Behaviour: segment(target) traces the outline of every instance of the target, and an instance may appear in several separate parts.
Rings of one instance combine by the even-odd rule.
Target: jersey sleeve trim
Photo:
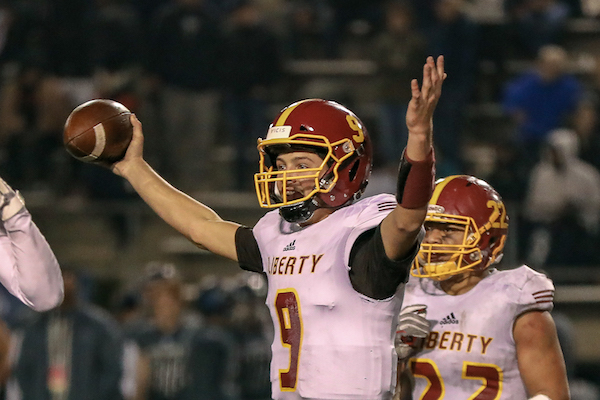
[[[236,230],[235,237],[236,251],[239,265],[242,269],[254,272],[263,272],[263,267],[262,258],[258,244],[251,228],[245,226],[241,226]]]

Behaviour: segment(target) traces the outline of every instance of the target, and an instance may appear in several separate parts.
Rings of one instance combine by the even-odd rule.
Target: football
[[[122,159],[128,147],[132,137],[133,127],[130,121],[131,111],[120,103],[109,99],[96,99],[84,103],[78,106],[71,112],[66,121],[63,132],[63,142],[66,149],[71,155],[79,160],[92,163],[97,162],[113,163]]]

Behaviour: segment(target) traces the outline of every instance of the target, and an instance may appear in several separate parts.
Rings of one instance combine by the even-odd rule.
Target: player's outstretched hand
[[[143,161],[143,146],[144,138],[141,123],[134,114],[131,114],[130,120],[133,126],[133,133],[131,141],[123,158],[123,159],[113,164],[109,167],[114,173],[120,176],[124,176],[125,172],[129,165],[137,161]]]
[[[423,80],[420,89],[417,79],[413,79],[411,82],[412,97],[409,103],[406,116],[406,123],[410,134],[425,134],[428,138],[432,131],[432,119],[435,108],[441,95],[443,82],[447,76],[444,69],[444,57],[440,55],[435,63],[433,56],[428,57],[423,68]]]
[[[24,201],[22,197],[18,191],[13,190],[13,188],[0,177],[0,218],[3,222],[10,218],[16,214],[25,206]]]
[[[408,358],[421,349],[425,339],[429,335],[430,329],[429,321],[426,319],[427,309],[426,305],[417,304],[408,306],[403,309],[400,314],[396,331],[395,344],[395,348],[399,358],[404,359]]]

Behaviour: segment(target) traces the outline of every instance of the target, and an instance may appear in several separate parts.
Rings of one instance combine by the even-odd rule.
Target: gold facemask
[[[301,133],[287,138],[259,139],[257,147],[259,151],[259,171],[254,177],[256,192],[260,206],[264,208],[275,208],[298,203],[308,200],[317,193],[327,193],[332,190],[339,178],[338,169],[343,161],[352,155],[354,147],[350,139],[345,139],[332,143],[324,136]],[[297,146],[321,147],[324,155],[321,165],[315,168],[277,171],[274,166],[267,166],[266,161],[269,156],[266,149],[270,146]],[[308,193],[300,197],[288,198],[288,182],[292,180],[309,180],[314,182],[313,189]],[[337,158],[334,151],[339,145],[344,150],[344,156]],[[320,177],[325,170],[325,176]]]
[[[411,270],[411,275],[420,278],[429,278],[439,281],[443,281],[454,275],[461,273],[474,267],[480,264],[482,259],[481,251],[477,246],[481,238],[481,234],[472,218],[447,214],[428,214],[426,218],[426,222],[432,222],[465,226],[465,228],[461,244],[434,244],[422,243],[417,256],[413,262]],[[445,260],[443,261],[436,261],[437,258]]]

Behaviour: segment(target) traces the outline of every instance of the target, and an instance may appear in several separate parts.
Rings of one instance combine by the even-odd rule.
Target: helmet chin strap
[[[303,223],[308,221],[312,217],[314,213],[319,207],[316,200],[314,196],[313,197],[304,201],[290,205],[282,206],[279,209],[279,213],[284,220],[291,223]]]
[[[434,274],[437,276],[430,276],[430,278],[436,281],[441,282],[449,281],[457,276],[459,276],[469,271],[475,271],[480,264],[473,265],[468,268],[460,269],[459,265],[462,265],[464,254],[457,254],[452,256],[450,260],[436,263],[426,263],[419,259],[419,262],[424,270],[430,274]],[[467,255],[472,261],[479,260],[482,258],[477,256],[478,253],[471,253]],[[487,269],[488,265],[480,269],[482,270]]]

